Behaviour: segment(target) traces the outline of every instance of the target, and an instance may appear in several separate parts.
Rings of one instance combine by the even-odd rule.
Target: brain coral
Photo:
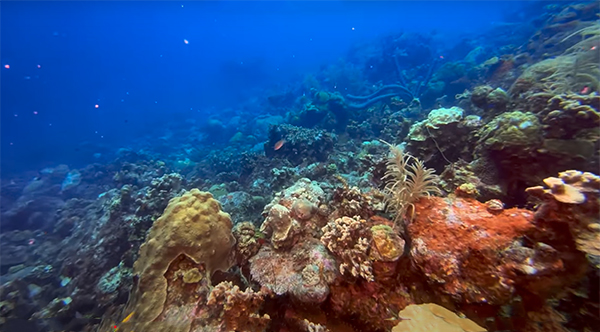
[[[228,214],[221,211],[219,204],[210,193],[201,192],[197,189],[192,189],[181,196],[172,199],[169,203],[162,216],[155,221],[144,244],[140,247],[140,255],[134,266],[134,271],[139,277],[139,284],[128,304],[129,310],[135,314],[124,329],[138,331],[161,331],[156,319],[167,314],[165,309],[168,292],[174,292],[172,281],[166,278],[167,272],[175,260],[183,256],[197,264],[203,264],[206,270],[206,276],[210,277],[211,272],[218,270],[227,270],[231,265],[231,252],[235,242],[231,232],[232,223]],[[170,331],[188,331],[190,326],[185,324],[178,324],[177,329],[172,326],[166,329]],[[197,275],[195,279],[200,279]]]

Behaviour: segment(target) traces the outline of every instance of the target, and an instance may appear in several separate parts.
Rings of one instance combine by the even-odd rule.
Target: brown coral
[[[270,318],[268,314],[261,315],[259,312],[263,304],[265,296],[269,294],[268,290],[262,289],[258,292],[254,292],[251,288],[247,288],[245,291],[241,291],[237,285],[234,285],[230,282],[222,282],[215,286],[208,297],[207,304],[211,311],[222,313],[222,317],[227,331],[243,331],[254,332],[265,331],[270,322]]]
[[[345,216],[350,217],[359,216],[364,219],[367,219],[374,214],[371,204],[373,200],[371,196],[365,193],[362,193],[360,189],[356,187],[350,187],[344,182],[344,187],[336,188],[333,194],[332,204],[335,208],[334,215],[337,218]]]
[[[129,322],[123,323],[123,330],[150,331],[189,331],[193,323],[192,319],[180,319],[182,315],[192,315],[197,304],[193,294],[203,294],[208,286],[207,281],[213,271],[220,270],[226,271],[231,265],[231,253],[235,240],[231,233],[232,225],[229,215],[221,211],[219,202],[214,199],[210,193],[201,192],[197,189],[193,189],[170,201],[162,216],[155,221],[144,244],[140,247],[140,255],[134,266],[134,271],[139,277],[139,283],[128,304],[129,311],[136,313]],[[198,280],[200,284],[192,283],[186,284],[180,277],[181,271],[197,269],[194,278],[185,278],[189,281]],[[178,324],[172,324],[170,319],[175,319]],[[206,277],[200,275],[201,270]]]
[[[241,222],[243,223],[236,224],[233,230],[233,234],[236,239],[236,243],[235,250],[237,260],[240,265],[245,265],[250,257],[256,254],[260,248],[260,244],[257,240],[255,227],[253,223],[247,222]]]
[[[315,205],[311,202],[306,199],[298,199],[293,203],[292,208],[292,212],[294,216],[300,220],[307,220],[311,218],[317,209]]]
[[[279,204],[275,204],[270,207],[267,217],[261,226],[260,231],[270,235],[271,237],[271,242],[276,250],[277,249],[291,246],[293,239],[293,235],[299,230],[299,225],[297,221],[290,216],[290,210],[286,207]]]
[[[320,207],[325,195],[323,191],[316,182],[312,182],[306,178],[302,178],[292,186],[276,194],[274,199],[264,209],[263,214],[266,218],[260,228],[270,240],[274,248],[280,250],[289,250],[302,236],[311,236],[319,232],[325,221],[325,216],[322,216]]]
[[[369,281],[373,281],[374,279],[371,260],[369,258],[369,251],[371,236],[365,220],[357,218],[342,217],[328,223],[323,229],[323,235],[320,240],[331,252],[342,260],[342,262],[339,267],[340,273],[344,274],[348,272],[355,277],[361,277]]]

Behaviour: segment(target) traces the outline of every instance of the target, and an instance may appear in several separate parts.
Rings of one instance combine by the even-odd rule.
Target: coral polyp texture
[[[304,303],[320,303],[326,300],[329,294],[329,284],[333,282],[337,274],[336,263],[323,245],[316,240],[308,240],[298,244],[288,251],[277,251],[267,245],[263,246],[257,254],[250,259],[250,272],[253,279],[261,285],[278,295],[288,295]]]
[[[147,331],[194,331],[194,327],[203,317],[193,318],[203,306],[210,289],[211,274],[217,270],[226,271],[232,264],[232,251],[235,241],[232,235],[232,225],[229,215],[221,211],[219,202],[214,199],[210,193],[192,189],[181,196],[171,199],[162,216],[155,221],[149,233],[146,241],[140,248],[139,258],[134,265],[134,271],[138,276],[138,283],[127,306],[130,312],[136,312],[129,322],[123,323],[123,329]]]

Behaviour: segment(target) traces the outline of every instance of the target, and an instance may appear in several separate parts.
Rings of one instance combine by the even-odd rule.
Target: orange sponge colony
[[[166,314],[163,311],[168,294],[173,292],[172,280],[167,279],[167,271],[174,268],[172,264],[178,265],[182,257],[204,267],[206,279],[216,270],[228,270],[232,264],[232,247],[236,244],[231,232],[232,224],[229,214],[222,212],[219,203],[210,193],[202,192],[197,189],[192,189],[181,196],[171,199],[162,216],[155,221],[148,235],[146,242],[140,247],[140,255],[134,266],[134,271],[139,277],[139,283],[134,296],[130,299],[129,310],[135,313],[130,323],[135,331],[150,331],[158,327],[151,323],[158,317]]]

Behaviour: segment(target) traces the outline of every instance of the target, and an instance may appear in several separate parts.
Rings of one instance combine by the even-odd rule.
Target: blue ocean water
[[[261,92],[289,89],[307,74],[314,73],[346,56],[352,46],[399,32],[420,34],[430,39],[427,46],[440,55],[466,38],[474,38],[495,25],[513,18],[525,3],[497,1],[475,2],[377,2],[343,1],[313,2],[240,2],[221,1],[217,2],[26,2],[2,2],[2,172],[39,169],[63,163],[79,167],[97,160],[93,155],[100,152],[103,161],[111,160],[117,148],[130,147],[147,136],[162,137],[168,127],[194,120],[200,122],[208,116],[220,117],[225,108],[239,112],[242,104],[252,109],[243,114],[243,121],[268,112],[261,103]],[[431,59],[419,59],[428,64]]]

